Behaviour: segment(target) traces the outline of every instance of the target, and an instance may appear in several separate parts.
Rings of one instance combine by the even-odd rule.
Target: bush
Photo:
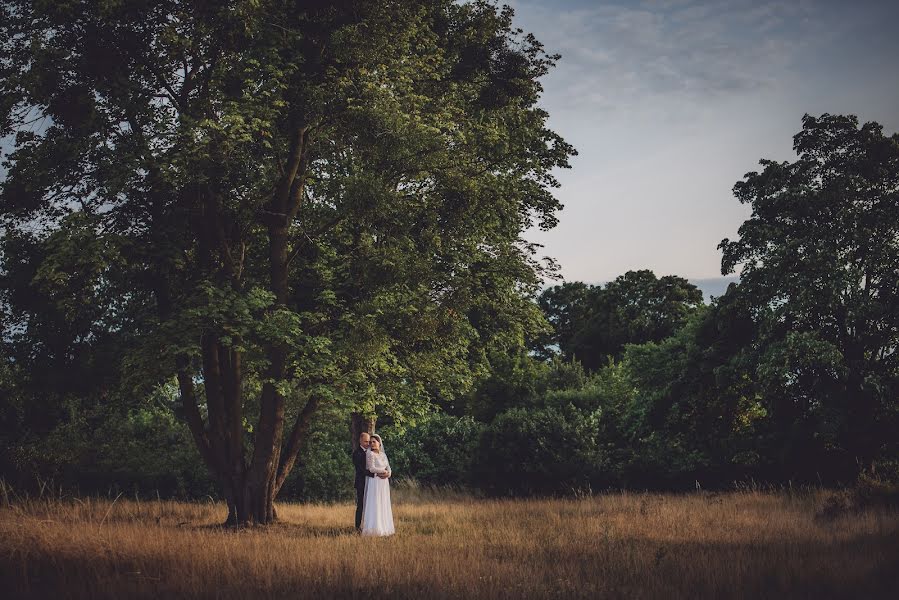
[[[882,459],[874,463],[870,469],[863,470],[859,475],[855,487],[856,502],[863,507],[877,506],[894,507],[899,507],[899,461]]]
[[[350,415],[337,410],[322,410],[314,417],[295,465],[284,484],[278,498],[279,500],[329,502],[353,499],[354,468],[351,455],[352,451],[349,426]]]
[[[514,408],[498,415],[486,428],[480,440],[474,470],[477,484],[486,492],[494,494],[524,495],[575,492],[591,486],[603,473],[605,464],[598,450],[597,439],[600,411],[582,411],[570,404],[562,406],[551,406],[533,410]]]
[[[129,407],[114,405],[100,405],[88,406],[71,400],[69,414],[51,429],[39,436],[24,435],[7,446],[10,468],[3,476],[24,489],[31,489],[38,479],[52,480],[54,484],[83,493],[135,493],[151,496],[194,498],[217,494],[217,488],[201,459],[186,425],[178,421],[168,408],[150,403]]]
[[[469,416],[457,417],[443,413],[436,413],[427,417],[413,428],[402,430],[387,426],[381,429],[390,463],[394,473],[402,477],[415,478],[420,484],[466,486],[472,485],[471,471],[480,436],[485,426]]]

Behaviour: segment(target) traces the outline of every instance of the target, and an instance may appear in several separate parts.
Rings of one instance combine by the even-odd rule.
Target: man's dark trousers
[[[364,487],[361,488],[357,487],[356,490],[356,502],[355,523],[355,527],[358,531],[361,527],[361,523],[363,510],[364,492]]]
[[[355,469],[355,478],[354,485],[356,492],[356,503],[355,526],[358,531],[361,527],[363,505],[366,477],[374,477],[374,474],[366,469],[366,461],[365,450],[358,446],[354,451],[352,456]]]

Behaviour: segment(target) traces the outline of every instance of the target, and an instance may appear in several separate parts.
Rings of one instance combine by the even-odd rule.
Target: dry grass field
[[[602,597],[629,598],[859,598],[894,597],[899,585],[899,513],[878,509],[826,519],[816,518],[827,492],[663,495],[623,493],[564,500],[483,500],[455,494],[438,499],[414,490],[394,493],[395,537],[374,539],[356,537],[352,531],[353,508],[350,504],[324,505],[277,504],[281,523],[264,530],[229,531],[218,527],[225,514],[222,504],[98,499],[22,500],[0,509],[0,589],[6,598],[391,598],[591,598]]]

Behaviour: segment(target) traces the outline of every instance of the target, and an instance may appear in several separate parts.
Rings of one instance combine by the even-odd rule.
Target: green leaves
[[[581,283],[569,283],[553,287],[543,292],[538,300],[555,328],[552,338],[544,340],[542,352],[548,352],[547,342],[556,344],[566,358],[575,358],[594,371],[606,364],[609,358],[620,358],[626,344],[660,341],[673,334],[703,302],[701,291],[686,280],[676,276],[656,277],[650,270],[628,271],[604,286],[586,286]]]
[[[888,438],[891,425],[877,415],[889,413],[899,381],[899,358],[894,350],[899,344],[899,284],[899,135],[884,136],[878,123],[859,124],[856,116],[823,114],[819,117],[804,115],[802,130],[794,136],[795,162],[760,161],[763,171],[750,173],[733,187],[737,199],[752,206],[752,216],[739,228],[740,239],[721,241],[723,274],[742,266],[740,293],[756,314],[761,329],[759,375],[766,390],[766,405],[785,436],[796,437],[795,426],[827,433],[831,449],[840,447],[848,453],[842,460],[876,454]]]
[[[250,2],[202,5],[175,0],[163,3],[83,3],[74,8],[26,1],[4,5],[0,37],[8,60],[2,64],[3,130],[24,129],[37,113],[50,116],[49,128],[19,135],[0,195],[0,216],[6,232],[23,233],[34,219],[47,229],[34,241],[34,253],[10,279],[11,311],[32,337],[51,345],[59,335],[55,320],[42,329],[27,317],[52,303],[66,319],[80,321],[81,352],[89,358],[102,345],[120,386],[135,395],[148,394],[179,371],[182,397],[201,401],[191,425],[194,438],[220,452],[234,428],[223,423],[270,419],[273,427],[252,427],[271,442],[279,417],[262,413],[259,391],[268,383],[277,391],[267,410],[283,402],[291,415],[314,393],[321,402],[389,416],[398,424],[416,422],[434,403],[445,403],[467,392],[488,367],[487,350],[517,347],[544,324],[530,299],[540,282],[536,248],[520,238],[533,221],[550,227],[560,206],[551,192],[554,168],[564,168],[574,151],[546,126],[548,115],[537,107],[541,77],[554,61],[535,40],[512,27],[511,12],[486,2],[350,2],[336,5]],[[4,254],[26,238],[4,233]],[[71,348],[62,346],[46,356],[69,356]],[[108,348],[93,340],[113,339]]]

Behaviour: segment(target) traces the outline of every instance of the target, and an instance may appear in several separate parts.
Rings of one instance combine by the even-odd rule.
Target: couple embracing
[[[359,446],[353,453],[353,461],[355,469],[356,510],[355,519],[356,530],[362,535],[373,536],[385,536],[395,534],[391,505],[389,480],[391,471],[380,435],[361,432],[359,438]]]

